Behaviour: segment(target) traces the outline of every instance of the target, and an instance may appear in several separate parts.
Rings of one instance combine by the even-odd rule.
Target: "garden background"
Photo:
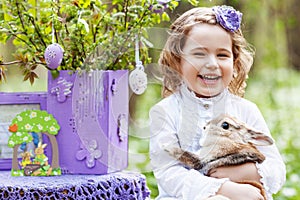
[[[256,103],[260,109],[268,125],[286,164],[287,170],[287,180],[284,186],[280,192],[274,196],[274,200],[294,200],[299,199],[300,195],[300,156],[299,152],[300,146],[300,128],[299,124],[300,108],[299,104],[300,100],[300,39],[299,35],[300,31],[300,1],[294,0],[288,0],[284,1],[278,0],[199,0],[199,6],[209,6],[223,4],[232,5],[243,13],[243,28],[244,34],[247,39],[256,49],[255,63],[249,76],[247,89],[245,98],[246,98]],[[193,6],[186,1],[180,1],[178,7],[173,11],[168,12],[171,18],[170,22],[164,22],[158,27],[149,29],[149,40],[154,44],[150,51],[152,59],[151,64],[146,65],[146,70],[149,80],[148,87],[145,93],[139,96],[132,94],[130,96],[130,125],[129,132],[130,136],[129,147],[129,165],[127,170],[137,171],[145,174],[147,178],[148,186],[151,190],[151,197],[155,197],[157,194],[156,182],[151,171],[151,167],[149,161],[149,151],[148,146],[150,134],[149,133],[149,120],[148,113],[151,107],[161,99],[160,93],[161,85],[157,78],[158,72],[157,59],[167,37],[167,29],[172,21],[179,15]],[[39,79],[32,85],[28,82],[23,82],[22,75],[17,66],[9,66],[7,73],[7,81],[0,84],[0,91],[46,91],[46,71],[42,68],[37,68]],[[8,43],[0,46],[0,55],[7,59],[12,59],[12,54],[15,48],[12,44]]]

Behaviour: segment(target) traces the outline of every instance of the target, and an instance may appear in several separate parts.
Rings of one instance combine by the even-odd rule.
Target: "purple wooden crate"
[[[129,109],[128,86],[128,70],[119,70],[117,71],[102,71],[84,72],[72,74],[68,71],[60,71],[59,78],[53,79],[50,72],[48,78],[48,86],[47,111],[52,114],[57,120],[61,128],[57,137],[59,149],[59,157],[62,173],[71,174],[104,174],[121,170],[127,167],[128,161],[128,117]],[[47,152],[51,152],[51,145],[47,145]],[[51,154],[48,159],[51,160]]]

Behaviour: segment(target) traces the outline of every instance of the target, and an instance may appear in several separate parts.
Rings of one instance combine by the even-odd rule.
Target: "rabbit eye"
[[[221,126],[223,129],[228,130],[229,128],[229,124],[227,122],[223,122]]]

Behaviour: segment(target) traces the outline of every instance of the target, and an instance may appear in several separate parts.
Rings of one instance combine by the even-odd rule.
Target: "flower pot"
[[[103,71],[79,72],[73,73],[70,71],[60,71],[59,76],[54,80],[49,71],[48,81],[47,111],[55,117],[61,128],[57,136],[57,140],[59,149],[59,164],[63,174],[104,174],[121,170],[127,167],[128,161],[128,117],[129,109],[128,86],[128,70],[118,70],[116,71]],[[47,145],[47,152],[51,152],[51,145]]]

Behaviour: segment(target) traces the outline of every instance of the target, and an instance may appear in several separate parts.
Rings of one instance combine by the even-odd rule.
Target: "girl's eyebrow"
[[[226,48],[219,48],[216,50],[221,51],[225,51],[229,53],[233,53],[232,52],[231,48],[230,50]]]
[[[206,50],[207,52],[208,49],[204,47],[194,47],[196,48],[192,48],[191,51],[200,50]]]

